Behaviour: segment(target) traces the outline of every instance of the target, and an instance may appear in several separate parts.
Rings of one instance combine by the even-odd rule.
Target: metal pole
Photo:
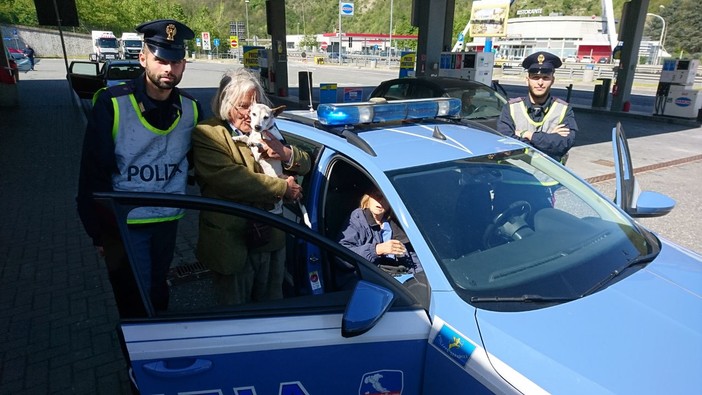
[[[64,56],[64,61],[67,74],[69,70],[69,66],[67,61],[67,57],[64,39],[62,31],[61,20],[56,0],[53,0],[53,3],[56,16],[58,29],[60,34],[61,43]],[[69,86],[70,84],[70,78],[69,80]]]
[[[303,0],[302,5],[302,13],[303,31],[303,35],[307,36],[306,35],[306,28],[305,11],[305,1]]]
[[[341,60],[341,53],[342,39],[341,10],[341,0],[339,0],[338,21],[339,46],[338,51],[338,62],[341,66],[342,61]]]
[[[246,44],[249,45],[249,25],[248,6],[250,0],[245,0],[245,8],[246,28]]]
[[[389,46],[387,52],[387,57],[388,55],[387,61],[388,66],[390,63],[392,47],[392,42],[393,22],[393,0],[391,0],[390,3],[390,20],[389,41]]]
[[[656,17],[660,19],[662,23],[662,27],[659,40],[659,45],[656,52],[655,64],[658,65],[660,56],[660,53],[663,46],[663,40],[666,27],[666,23],[664,18],[661,16],[657,14],[651,13],[647,13],[648,16],[652,16]]]

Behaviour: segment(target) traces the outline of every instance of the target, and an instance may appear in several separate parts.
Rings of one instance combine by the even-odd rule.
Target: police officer
[[[115,225],[91,200],[91,193],[105,191],[137,191],[182,194],[186,192],[191,134],[192,129],[201,119],[201,107],[193,97],[176,87],[181,80],[185,67],[185,40],[194,38],[193,30],[176,20],[156,20],[139,25],[136,30],[144,35],[144,45],[138,59],[145,70],[141,76],[127,83],[100,90],[95,95],[84,138],[77,200],[79,216],[100,255],[104,256],[118,309],[121,317],[144,317],[146,313],[120,237]],[[129,213],[128,220],[131,246],[136,255],[136,276],[157,311],[166,309],[168,304],[168,291],[166,277],[174,252],[178,220],[183,216],[182,210],[172,209],[138,208]]]
[[[550,92],[555,80],[554,71],[563,64],[559,57],[547,52],[540,51],[532,54],[523,60],[522,65],[527,71],[528,97],[519,98],[510,100],[508,106],[504,107],[497,123],[497,130],[501,133],[528,143],[558,161],[565,163],[569,149],[573,146],[578,129],[572,108],[563,100],[552,97]]]

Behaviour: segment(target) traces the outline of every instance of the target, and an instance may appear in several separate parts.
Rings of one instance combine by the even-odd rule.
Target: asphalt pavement
[[[23,394],[129,394],[128,380],[115,329],[118,317],[105,269],[84,232],[76,214],[74,201],[82,139],[85,125],[81,110],[69,89],[62,61],[44,60],[35,71],[20,75],[18,108],[0,108],[0,211],[0,347],[0,395]],[[611,131],[617,121],[621,121],[628,136],[635,168],[643,188],[666,193],[678,201],[676,209],[665,218],[641,220],[644,224],[663,235],[693,250],[702,251],[696,234],[702,217],[702,187],[699,182],[702,174],[702,129],[697,122],[659,119],[644,113],[614,113],[584,107],[575,109],[580,130],[577,146],[572,149],[568,164],[577,174],[608,194],[613,190]]]

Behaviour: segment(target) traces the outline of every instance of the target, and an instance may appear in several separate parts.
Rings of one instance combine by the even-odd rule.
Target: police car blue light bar
[[[321,124],[332,126],[337,126],[379,122],[398,121],[416,119],[440,117],[458,117],[462,105],[460,99],[454,98],[433,98],[431,99],[418,99],[375,103],[371,102],[359,103],[331,104],[319,104],[317,111],[317,117]]]

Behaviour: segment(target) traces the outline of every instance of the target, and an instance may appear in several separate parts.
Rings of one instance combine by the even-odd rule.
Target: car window
[[[657,243],[634,223],[612,207],[606,199],[580,182],[542,155],[532,150],[511,152],[393,172],[390,177],[441,266],[459,294],[470,304],[474,298],[505,297],[519,297],[523,295],[556,296],[566,298],[583,294],[597,281],[633,258],[657,250]]]
[[[459,88],[447,89],[447,94],[451,97],[461,99],[463,103],[463,110],[461,113],[462,118],[471,119],[489,118],[499,116],[506,101],[493,90],[485,86],[480,85],[470,88]],[[469,103],[465,102],[469,99]]]
[[[433,98],[439,96],[434,93],[432,88],[426,85],[419,83],[415,83],[410,86],[411,93],[409,95],[411,99]]]
[[[90,62],[74,62],[71,67],[71,72],[74,74],[92,76],[97,76],[98,71],[97,64]]]
[[[327,182],[323,202],[324,207],[323,214],[324,232],[331,238],[339,240],[343,231],[349,226],[349,219],[352,212],[360,207],[361,200],[365,192],[371,187],[379,189],[371,177],[358,166],[346,158],[339,156],[332,161],[326,176]],[[427,279],[421,271],[410,274],[405,274],[393,272],[392,268],[385,268],[389,274],[397,278],[421,304],[425,309],[429,309],[429,288]],[[327,281],[333,283],[339,288],[345,288],[348,281],[347,269],[342,262],[328,269],[329,277]],[[414,252],[410,252],[412,260],[421,268],[421,263]],[[411,240],[408,241],[408,250],[412,251]],[[392,203],[388,201],[391,211]]]
[[[407,90],[408,90],[409,84],[403,83],[397,83],[388,86],[386,93],[382,96],[389,100],[401,100],[409,98]]]
[[[244,247],[241,242],[227,239],[225,231],[221,233],[222,239],[217,239],[217,233],[208,232],[214,239],[204,240],[199,237],[204,226],[222,229],[234,227],[248,227],[253,221],[235,213],[206,206],[198,208],[190,208],[183,211],[183,217],[178,221],[176,244],[172,263],[167,275],[169,304],[165,310],[155,311],[154,315],[160,317],[184,318],[220,314],[252,313],[263,314],[280,314],[281,310],[296,311],[343,310],[357,280],[364,279],[377,284],[392,284],[392,278],[350,253],[334,241],[319,242],[321,237],[306,229],[312,236],[292,232],[279,223],[303,228],[280,216],[272,216],[279,224],[255,221],[269,240],[280,240],[285,249],[281,265],[271,266],[280,270],[280,284],[275,286],[280,297],[252,300],[247,303],[228,305],[218,301],[215,285],[219,273],[217,257],[235,253],[252,253],[253,249]],[[324,269],[342,260],[348,267],[345,288],[336,288],[326,285],[322,294],[313,294],[310,288],[316,284],[321,286],[324,273],[316,271],[309,272],[306,262],[325,260]],[[139,240],[143,225],[122,225],[122,237],[129,253],[132,271],[139,280],[141,289],[148,289],[143,264],[135,259],[134,252],[140,248]],[[416,304],[414,300],[400,294],[397,306]],[[152,304],[151,294],[144,292],[143,298]],[[159,209],[176,208],[164,203]],[[251,209],[265,216],[270,214],[261,210]],[[255,283],[251,291],[254,299],[257,289]]]

